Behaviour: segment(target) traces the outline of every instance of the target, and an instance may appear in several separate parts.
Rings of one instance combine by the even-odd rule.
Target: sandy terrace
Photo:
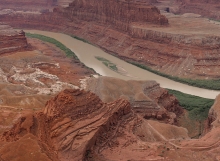
[[[144,29],[151,30],[168,33],[172,34],[176,34],[181,35],[179,34],[188,35],[197,35],[195,36],[201,35],[199,36],[205,35],[220,36],[219,29],[220,31],[220,22],[215,21],[207,19],[208,18],[202,18],[200,15],[191,13],[186,13],[182,15],[175,15],[171,13],[165,13],[165,12],[161,14],[163,14],[168,18],[169,22],[169,26],[166,27],[162,26],[163,27],[152,25],[154,26],[149,26],[149,24],[146,24],[146,26],[143,24],[133,24],[132,26],[136,28],[140,28]]]

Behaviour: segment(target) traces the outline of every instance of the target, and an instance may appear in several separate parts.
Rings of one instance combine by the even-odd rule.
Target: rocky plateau
[[[13,9],[19,11],[25,11],[25,12],[29,11],[48,12],[54,8],[52,7],[59,6],[68,6],[69,4],[70,3],[74,1],[75,0],[37,0],[39,1],[31,0],[16,0],[18,1],[12,0],[0,0],[0,9]]]
[[[15,30],[6,25],[0,25],[0,161],[116,161],[147,161],[152,160],[159,161],[163,160],[170,161],[220,161],[219,123],[220,95],[216,99],[214,104],[210,109],[203,135],[197,139],[191,139],[187,129],[182,127],[178,119],[185,112],[180,106],[178,100],[165,89],[161,88],[156,81],[127,81],[106,77],[93,78],[96,73],[74,58],[68,58],[63,51],[51,44],[32,38],[26,38],[24,32]],[[128,61],[135,61],[167,74],[183,77],[210,78],[219,78],[219,51],[220,43],[219,24],[193,13],[180,15],[170,13],[176,6],[181,11],[182,6],[190,4],[214,4],[214,1],[199,1],[129,0],[75,0],[68,5],[69,1],[48,1],[44,0],[32,2],[24,0],[13,4],[14,0],[0,1],[1,7],[6,6],[0,13],[0,21],[17,28],[50,30],[78,36],[101,48],[111,54]],[[53,10],[42,12],[42,9],[51,9],[57,5]],[[37,12],[30,8],[36,5]],[[166,7],[172,4],[173,8]]]
[[[208,19],[199,17],[194,14],[175,15],[165,11],[161,14],[158,9],[150,4],[143,1],[120,1],[112,0],[107,3],[103,1],[89,0],[91,1],[74,0],[68,7],[64,8],[58,7],[53,9],[53,12],[39,14],[27,13],[21,13],[16,11],[12,11],[7,14],[1,14],[0,20],[13,26],[21,28],[52,30],[78,36],[87,40],[93,44],[98,46],[109,53],[128,61],[133,61],[147,66],[166,74],[182,77],[197,78],[215,79],[219,78],[219,59],[218,55],[219,51],[220,38],[219,31],[220,27],[218,23]],[[170,1],[156,1],[159,3],[152,3],[159,7],[169,6]]]
[[[9,128],[15,120],[19,118],[22,113],[30,112],[30,113],[38,110],[44,107],[45,103],[52,97],[59,92],[67,88],[81,88],[81,79],[85,79],[85,77],[94,74],[94,72],[85,67],[82,63],[77,60],[71,58],[67,58],[64,52],[52,44],[42,42],[36,39],[26,38],[24,31],[15,31],[10,27],[2,24],[0,32],[3,36],[0,37],[1,40],[0,47],[1,52],[0,57],[0,112],[1,110],[0,119],[0,133],[4,130]]]
[[[220,1],[216,0],[176,0],[176,5],[180,5],[179,6],[175,13],[195,13],[211,19],[218,20],[220,20],[220,10],[219,12],[220,5]]]

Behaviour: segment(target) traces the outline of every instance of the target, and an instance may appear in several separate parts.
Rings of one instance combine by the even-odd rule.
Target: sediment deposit
[[[52,13],[36,14],[11,12],[10,14],[5,14],[0,16],[0,20],[8,23],[14,26],[22,28],[30,28],[56,31],[79,36],[100,47],[109,53],[126,60],[130,61],[134,61],[140,64],[143,64],[161,72],[176,76],[182,77],[214,79],[220,77],[219,68],[219,55],[220,37],[219,32],[220,26],[206,19],[198,17],[192,14],[180,15],[174,15],[170,13],[164,13],[161,15],[159,10],[155,7],[147,3],[130,1],[129,2],[112,0],[111,5],[102,1],[86,1],[76,0],[66,8],[55,8]]]

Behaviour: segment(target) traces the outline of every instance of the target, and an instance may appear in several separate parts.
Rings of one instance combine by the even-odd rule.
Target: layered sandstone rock
[[[33,0],[0,0],[0,9],[11,9],[19,11],[23,11],[27,12],[34,11],[42,12],[47,12],[52,11],[53,7],[58,6],[66,7],[69,6],[70,3],[74,1],[75,0],[37,0],[39,1]]]
[[[25,50],[23,49],[27,48],[27,41],[25,35],[26,34],[22,31],[17,31],[11,28],[10,26],[6,25],[0,25],[0,54],[14,51]]]
[[[220,1],[216,0],[183,0],[176,0],[176,2],[179,6],[179,11],[178,9],[177,13],[196,13],[208,18],[219,20],[220,20],[220,10],[219,12],[220,5]]]
[[[157,25],[163,22],[162,24],[167,24],[167,19],[159,13],[158,9],[142,2],[137,2],[131,1],[127,2],[123,1],[112,1],[111,6],[100,1],[88,1],[90,2],[77,0],[73,2],[68,8],[55,8],[53,13],[45,13],[40,15],[14,12],[0,16],[0,20],[9,23],[14,26],[22,28],[34,28],[51,30],[79,36],[100,47],[109,53],[126,60],[130,61],[134,61],[139,64],[143,64],[161,72],[180,77],[215,79],[220,76],[219,69],[220,60],[218,55],[219,51],[220,43],[219,25],[213,23],[207,20],[189,15],[177,15],[167,14],[169,21],[169,26],[165,25]],[[162,16],[164,21],[160,21]],[[128,13],[122,12],[122,9]]]
[[[80,88],[81,83],[80,79],[88,77],[95,72],[89,69],[83,64],[77,60],[67,57],[64,52],[52,44],[43,42],[39,40],[35,39],[28,38],[28,50],[21,50],[13,52],[8,53],[0,54],[0,134],[7,129],[10,129],[11,127],[22,114],[28,113],[32,113],[36,111],[40,110],[44,107],[46,102],[52,97],[59,92],[67,88]],[[15,45],[12,42],[21,43],[23,42],[20,40],[14,40],[16,41],[11,41],[11,45]],[[13,40],[13,36],[10,36],[11,40]]]
[[[96,138],[103,130],[106,131],[124,115],[128,114],[130,112],[130,108],[129,103],[123,100],[119,100],[113,103],[103,104],[100,99],[91,93],[77,90],[65,90],[53,99],[48,102],[43,112],[38,113],[35,115],[30,115],[21,118],[17,124],[9,131],[5,133],[3,138],[8,141],[17,140],[26,134],[30,133],[39,139],[42,143],[46,144],[47,150],[50,150],[51,155],[50,159],[54,160],[57,155],[61,160],[84,160],[85,155],[87,150],[93,145]],[[2,155],[3,159],[6,154]]]
[[[94,21],[100,23],[98,22],[108,25],[112,25],[117,28],[124,31],[129,31],[130,24],[133,23],[149,23],[165,25],[169,23],[165,16],[161,15],[159,10],[155,7],[150,5],[146,5],[140,2],[129,1],[119,0],[121,1],[111,0],[107,1],[101,0],[102,1],[92,0],[83,1],[81,0],[76,0],[72,3],[71,3],[69,7],[64,10],[64,15],[66,12],[66,16],[72,18],[72,16],[76,17],[79,19],[86,21]]]
[[[39,1],[31,0],[0,0],[0,8],[3,9],[13,9],[17,10],[32,11],[36,11],[36,10],[40,11],[42,9],[51,9],[53,5],[54,6],[56,5],[56,1],[54,0],[37,0]]]
[[[86,89],[93,92],[97,94],[103,102],[110,102],[114,101],[118,98],[122,98],[127,99],[130,103],[133,110],[144,118],[148,119],[150,118],[158,120],[162,120],[167,123],[174,124],[176,121],[176,115],[180,115],[184,110],[179,106],[177,99],[173,96],[169,95],[167,91],[159,86],[159,84],[154,81],[138,81],[132,80],[126,81],[115,78],[105,77],[100,77],[98,78],[91,78],[87,80]]]
[[[65,90],[54,98],[47,102],[45,109],[41,112],[34,114],[25,115],[20,118],[11,130],[5,132],[2,137],[1,145],[5,145],[0,148],[0,155],[3,160],[8,161],[12,158],[18,160],[35,160],[39,159],[56,161],[57,160],[64,161],[101,160],[117,160],[140,159],[148,153],[148,159],[153,158],[163,159],[163,157],[158,156],[157,150],[153,150],[155,148],[157,149],[153,142],[156,141],[165,141],[166,139],[187,138],[187,131],[183,128],[176,127],[172,125],[157,123],[150,121],[143,120],[132,111],[130,107],[130,103],[124,99],[120,99],[110,103],[103,103],[94,93],[77,90]],[[142,147],[147,147],[152,145],[152,150],[140,151],[138,152],[133,152],[132,155],[124,155],[125,153],[130,154],[134,149],[138,149]],[[159,135],[160,127],[164,128],[164,131]],[[16,150],[19,145],[22,149]],[[115,155],[110,154],[114,151]],[[25,155],[20,155],[24,153]]]
[[[196,160],[206,160],[204,161],[218,160],[219,156],[219,128],[217,123],[212,130],[200,139],[194,139],[190,140],[187,135],[187,130],[183,128],[150,120],[145,120],[134,113],[128,101],[121,99],[108,103],[103,103],[94,93],[77,90],[65,90],[54,98],[47,102],[45,109],[40,112],[33,114],[22,115],[12,128],[4,133],[1,138],[0,155],[2,160],[7,161],[12,159],[17,160],[31,160],[35,161],[39,160],[52,161],[79,161],[83,160],[87,161],[118,160],[179,160],[183,161]],[[217,110],[218,106],[218,101],[214,104],[213,110]]]

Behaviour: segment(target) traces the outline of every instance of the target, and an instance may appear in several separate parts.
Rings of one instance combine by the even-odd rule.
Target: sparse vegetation
[[[36,38],[40,40],[54,44],[55,46],[59,48],[63,51],[64,51],[67,56],[70,57],[74,58],[74,59],[79,61],[79,60],[75,53],[73,52],[68,48],[64,45],[58,41],[50,37],[44,36],[45,35],[36,34],[26,33],[26,35],[27,37]],[[85,67],[91,70],[96,73],[96,71],[92,68],[88,67],[83,63],[81,62]]]
[[[79,60],[77,56],[76,56],[74,52],[73,52],[68,48],[64,45],[58,41],[50,37],[44,36],[45,35],[36,34],[26,33],[27,38],[28,37],[40,39],[40,40],[54,44],[55,46],[59,48],[63,51],[65,52],[65,53],[68,57],[72,57],[77,60]]]
[[[72,35],[71,37],[81,41],[92,45],[90,42],[84,39],[77,36]]]
[[[175,90],[168,89],[169,93],[172,94],[178,99],[181,106],[188,111],[189,111],[189,115],[190,119],[195,119],[199,121],[202,121],[206,119],[208,115],[209,110],[214,103],[214,99],[209,99],[196,96],[188,94],[183,93]]]
[[[186,84],[197,87],[202,88],[214,90],[220,90],[220,79],[214,80],[207,80],[195,79],[181,78],[174,76],[169,75],[164,73],[158,72],[160,71],[153,70],[153,69],[142,64],[140,64],[136,62],[127,61],[130,63],[136,66],[149,71],[156,74],[167,78],[178,82]]]
[[[102,57],[96,56],[95,58],[100,61],[102,61],[103,64],[112,70],[118,72],[118,68],[117,68],[116,64],[113,63],[106,59]]]

